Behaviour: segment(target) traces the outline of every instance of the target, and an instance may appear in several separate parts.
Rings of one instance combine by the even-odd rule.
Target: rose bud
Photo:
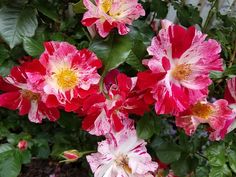
[[[68,151],[64,151],[60,156],[64,158],[66,160],[59,161],[61,162],[65,162],[67,163],[74,162],[76,161],[84,155],[91,153],[93,151],[88,151],[80,152],[76,150],[66,150]]]
[[[17,147],[18,145],[19,150],[22,151],[26,150],[28,146],[28,142],[25,140],[21,140],[20,142],[19,140]]]

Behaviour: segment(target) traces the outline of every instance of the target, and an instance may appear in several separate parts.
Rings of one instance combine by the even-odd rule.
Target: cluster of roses
[[[129,118],[129,114],[143,115],[149,109],[150,105],[155,104],[156,114],[168,114],[176,116],[176,125],[183,128],[187,135],[192,135],[200,123],[209,123],[210,140],[217,140],[221,139],[234,128],[235,114],[233,107],[236,103],[236,78],[228,81],[225,97],[228,101],[221,99],[212,103],[207,101],[208,87],[212,82],[209,76],[210,70],[223,71],[223,65],[220,57],[221,47],[215,40],[206,40],[206,35],[192,27],[186,29],[165,20],[162,23],[162,28],[152,41],[148,51],[151,58],[143,60],[143,64],[148,67],[147,71],[139,72],[137,77],[130,78],[117,70],[111,70],[103,80],[97,71],[103,66],[95,54],[87,49],[78,50],[73,46],[65,42],[44,42],[45,50],[38,60],[29,61],[13,68],[9,76],[0,79],[0,90],[7,92],[0,95],[0,106],[14,110],[18,109],[20,115],[28,114],[29,120],[36,123],[41,123],[46,116],[50,121],[56,121],[59,117],[59,109],[63,109],[68,112],[74,112],[84,117],[82,127],[91,134],[99,136],[104,135],[106,139],[98,144],[98,152],[87,156],[87,158],[95,177],[135,177],[152,176],[152,172],[156,171],[158,164],[152,161],[145,146],[145,142],[137,137],[133,120]],[[85,26],[93,26],[102,37],[106,37],[113,28],[118,28],[119,34],[124,35],[128,33],[129,29],[126,25],[131,25],[132,21],[145,14],[141,5],[135,0],[97,0],[93,3],[89,0],[83,0],[84,4],[88,10],[84,15],[82,22]]]

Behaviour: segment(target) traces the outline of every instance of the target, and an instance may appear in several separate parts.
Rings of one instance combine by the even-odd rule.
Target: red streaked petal
[[[19,108],[19,115],[24,115],[28,114],[31,106],[31,102],[27,99],[26,98],[22,98],[22,100],[21,104]]]
[[[6,92],[19,90],[19,88],[15,87],[15,86],[8,83],[0,76],[0,90],[5,91]]]
[[[186,29],[178,25],[174,25],[174,26],[169,27],[170,42],[172,43],[172,57],[175,58],[180,58],[183,53],[191,46],[193,38],[194,38],[195,34],[195,27],[193,26]]]
[[[114,130],[117,132],[121,131],[124,127],[124,126],[121,119],[119,118],[117,114],[113,114],[112,117],[114,124],[113,122],[114,128]]]
[[[99,18],[85,18],[87,19],[83,19],[81,22],[83,25],[88,27],[89,26],[90,26],[95,23],[98,19]]]
[[[16,92],[10,92],[4,93],[0,95],[0,106],[3,107],[13,110],[15,110],[19,108],[22,98],[21,97],[21,93],[18,91],[14,91]]]
[[[143,89],[151,88],[151,87],[155,86],[155,85],[159,80],[163,79],[166,73],[153,73],[150,71],[146,71],[142,72],[139,72],[137,75],[138,79],[137,84],[138,88]]]
[[[123,73],[119,73],[117,76],[117,80],[119,89],[122,91],[127,92],[131,89],[132,85],[132,82],[130,78],[124,74]]]
[[[47,100],[46,98],[46,103],[47,107],[51,108],[52,107],[58,107],[60,103],[58,102],[57,98],[53,95],[48,95]]]

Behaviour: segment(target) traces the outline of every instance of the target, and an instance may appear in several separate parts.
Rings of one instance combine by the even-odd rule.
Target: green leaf
[[[180,176],[187,176],[185,175],[189,174],[195,170],[198,165],[198,159],[195,157],[190,156],[190,154],[188,153],[182,153],[180,159],[176,161],[171,164],[171,169],[173,169],[175,175]]]
[[[64,144],[56,142],[55,142],[52,148],[52,150],[50,155],[54,157],[57,157],[63,152],[67,149],[69,149],[74,148],[67,145],[68,144]]]
[[[139,40],[138,40],[134,38],[133,41],[133,45],[132,50],[126,60],[126,63],[130,65],[132,67],[138,71],[142,71],[146,69],[145,68],[142,64],[142,61],[147,52],[146,51],[146,47],[143,41]],[[132,31],[131,32],[132,34]]]
[[[38,10],[39,11],[44,15],[53,20],[57,22],[59,22],[59,17],[57,13],[57,8],[54,6],[48,1],[42,0],[38,0],[38,3],[36,3],[36,6]]]
[[[201,177],[208,176],[209,172],[209,170],[207,166],[203,166],[205,167],[197,167],[196,169],[196,173],[194,177]]]
[[[4,46],[5,45],[0,45],[0,65],[8,58],[10,57],[9,52]]]
[[[9,134],[9,130],[5,127],[0,124],[0,140],[4,138]]]
[[[212,167],[209,174],[209,177],[231,177],[232,175],[232,174],[229,168],[225,163],[222,167]]]
[[[134,21],[132,26],[130,26],[130,31],[128,35],[131,36],[131,37],[134,41],[139,40],[143,42],[143,43],[146,47],[150,46],[151,41],[154,35],[154,33],[152,29],[149,24],[146,23],[140,20],[135,20],[137,21]]]
[[[235,151],[231,150],[230,150],[228,154],[228,157],[229,165],[233,172],[236,173],[236,151],[234,150]]]
[[[0,147],[0,153],[4,153],[4,152],[12,150],[13,148],[10,144],[6,143],[7,144],[1,144]]]
[[[21,151],[19,152],[21,156],[21,160],[23,164],[27,164],[30,163],[31,159],[31,154],[29,150],[23,150],[25,151]]]
[[[86,48],[90,47],[89,46],[89,42],[87,41],[84,41],[80,42],[78,45],[77,43],[77,48],[80,50]]]
[[[219,79],[223,77],[223,72],[217,71],[212,71],[210,74],[210,78],[213,79]]]
[[[126,60],[127,65],[128,64],[138,71],[142,71],[146,69],[145,68],[142,64],[138,57],[135,55],[133,51],[132,50]]]
[[[189,171],[189,161],[184,158],[183,158],[179,159],[180,160],[174,162],[171,164],[171,168],[174,172],[175,175],[180,176],[186,176]]]
[[[155,151],[157,156],[160,160],[161,161],[167,164],[171,163],[172,162],[176,161],[180,158],[181,152],[181,150],[178,145],[166,142],[165,143],[162,139],[156,138],[155,138],[151,145],[151,146],[154,150]]]
[[[189,5],[184,4],[174,3],[174,7],[177,11],[177,15],[178,19],[182,25],[188,27],[193,25],[198,24],[201,26],[202,22],[202,18],[200,17],[200,13],[197,7],[192,6],[194,5],[188,4]]]
[[[44,49],[42,42],[36,40],[32,38],[26,38],[28,37],[24,38],[23,45],[25,51],[31,56],[35,57],[39,56],[43,53]]]
[[[20,140],[29,140],[31,138],[29,134],[23,133],[17,134],[13,133],[9,133],[7,136],[7,140],[10,144],[15,145],[17,145]]]
[[[55,32],[57,33],[53,33],[50,35],[50,39],[54,41],[65,41],[65,37],[63,33],[59,32]]]
[[[209,147],[206,151],[206,155],[209,160],[208,162],[211,166],[215,166],[217,167],[222,166],[226,163],[225,154],[225,146],[224,144],[216,143],[218,144],[214,144]]]
[[[0,154],[0,176],[3,177],[17,177],[19,174],[21,170],[21,158],[19,154],[20,153],[14,150],[10,150],[12,151],[8,151],[1,153]]]
[[[22,42],[24,36],[25,37],[32,37],[35,33],[35,31],[38,25],[38,22],[36,16],[37,13],[35,9],[28,7],[22,9],[19,7],[3,7],[0,11],[0,34],[7,43],[12,48],[16,45]]]
[[[145,68],[142,64],[142,61],[147,53],[147,45],[149,45],[151,39],[152,33],[152,32],[144,34],[147,30],[144,32],[140,31],[144,29],[141,28],[131,27],[130,33],[128,34],[132,39],[133,43],[132,50],[126,60],[127,65],[128,64],[134,69],[138,71],[142,71],[146,69]],[[145,28],[149,29],[149,26],[143,25],[146,26]]]
[[[224,74],[225,76],[234,75],[236,74],[236,65],[232,65],[231,67],[226,69],[224,72]]]
[[[156,1],[152,1],[151,6],[151,10],[157,13],[156,17],[160,19],[165,18],[168,12],[168,3],[164,1],[160,0],[154,0]]]
[[[14,65],[14,62],[13,62],[9,60],[5,61],[0,67],[0,75],[4,77],[8,75],[9,74],[11,69]]]
[[[160,144],[163,144],[164,142],[164,140],[158,136],[155,136],[155,137],[150,145],[154,150],[162,145]]]
[[[137,122],[137,126],[136,128],[138,136],[139,137],[142,139],[147,139],[151,138],[151,137],[154,133],[155,132],[154,125],[155,123],[153,118],[151,117],[149,117],[146,115],[144,116]]]
[[[162,162],[166,163],[170,163],[175,161],[179,159],[180,157],[181,152],[177,145],[172,144],[168,143],[163,143],[160,147],[156,149],[156,153],[158,157]]]
[[[78,13],[82,13],[86,12],[86,8],[83,3],[83,0],[78,1],[80,2],[74,3],[72,4],[73,10],[74,12],[80,14]]]
[[[97,40],[93,41],[91,45],[90,44],[90,49],[97,54],[97,55],[103,62],[104,70],[104,74],[113,69],[118,67],[121,64],[125,62],[131,51],[132,45],[132,41],[130,37],[128,35],[124,36],[114,35],[112,35],[107,38],[108,39],[102,40]]]
[[[35,137],[34,142],[33,150],[37,157],[46,159],[46,157],[47,159],[50,153],[50,150],[47,139],[36,138]]]
[[[81,119],[76,116],[72,116],[71,113],[65,112],[61,112],[61,115],[59,121],[58,119],[58,124],[63,128],[67,129],[71,131],[72,130],[79,130],[81,126]]]

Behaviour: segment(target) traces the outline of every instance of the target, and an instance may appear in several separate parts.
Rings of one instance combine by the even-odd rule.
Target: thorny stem
[[[206,20],[202,30],[204,32],[206,32],[209,24],[216,11],[216,8],[218,8],[219,0],[215,0],[213,3],[213,4],[209,12]]]

